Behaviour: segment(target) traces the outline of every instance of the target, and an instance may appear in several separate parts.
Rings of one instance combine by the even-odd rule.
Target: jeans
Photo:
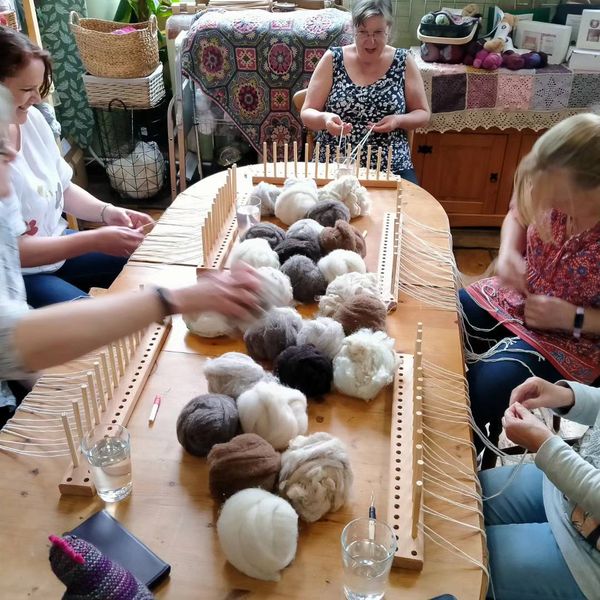
[[[401,178],[406,180],[417,185],[419,185],[415,170],[412,168],[408,169],[407,169],[400,171],[399,176],[400,174]]]
[[[543,474],[535,465],[526,463],[521,468],[515,479],[503,493],[497,497],[484,502],[484,513],[489,559],[491,582],[488,588],[487,599],[504,600],[585,600],[568,568],[553,535],[545,513],[542,490]],[[484,497],[492,495],[503,488],[514,467],[508,466],[483,471],[479,474]]]

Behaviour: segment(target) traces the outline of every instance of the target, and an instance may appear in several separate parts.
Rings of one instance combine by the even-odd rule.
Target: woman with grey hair
[[[320,142],[321,150],[320,160],[324,160],[326,144],[336,149],[342,135],[348,136],[344,140],[355,148],[370,131],[366,144],[383,148],[383,168],[387,168],[387,147],[392,146],[392,172],[416,183],[406,132],[426,125],[431,117],[422,79],[415,62],[407,50],[394,48],[388,44],[393,20],[390,0],[359,0],[353,6],[352,15],[355,37],[354,45],[330,48],[320,60],[310,81],[301,115],[304,126],[318,132],[316,141]],[[374,151],[371,156],[371,167],[375,169],[377,157]],[[361,155],[363,166],[366,153],[363,148]]]

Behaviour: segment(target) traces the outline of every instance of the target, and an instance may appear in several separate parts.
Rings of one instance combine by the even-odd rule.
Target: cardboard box
[[[569,66],[572,70],[600,72],[600,51],[575,48],[572,51],[569,61]]]
[[[541,51],[548,54],[548,60],[549,64],[560,64],[565,60],[570,41],[571,33],[571,26],[559,25],[534,21],[522,21],[520,20],[513,35],[513,39],[515,48],[531,51]]]

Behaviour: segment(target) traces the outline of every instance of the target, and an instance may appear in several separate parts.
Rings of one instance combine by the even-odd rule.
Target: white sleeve
[[[574,395],[575,403],[571,409],[565,412],[561,411],[554,411],[558,415],[567,419],[584,425],[593,426],[596,422],[600,413],[600,389],[576,382],[561,380],[555,383],[566,387],[570,387]]]
[[[5,299],[0,299],[0,380],[15,379],[25,377],[30,374],[23,366],[21,360],[14,343],[14,330],[17,323],[28,310],[28,306],[25,302],[13,301]]]

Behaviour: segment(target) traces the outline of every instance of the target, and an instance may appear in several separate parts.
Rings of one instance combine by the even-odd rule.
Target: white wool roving
[[[256,272],[262,280],[263,284],[260,291],[260,295],[263,301],[264,308],[277,307],[284,307],[293,305],[293,291],[290,279],[286,274],[275,268],[271,267],[260,267]]]
[[[208,392],[227,395],[235,399],[262,379],[275,380],[274,376],[267,372],[248,355],[238,352],[228,352],[218,357],[208,361],[204,367],[204,374],[208,384]]]
[[[278,486],[280,494],[288,499],[301,518],[308,522],[316,521],[329,512],[338,510],[346,501],[349,495],[353,477],[348,455],[344,444],[338,439],[325,432],[320,432],[307,436],[299,436],[291,440],[289,447],[282,455]]]
[[[319,235],[324,228],[320,223],[313,219],[301,219],[294,223],[287,229],[286,233],[286,237],[292,237],[304,238],[306,234],[304,233],[307,231],[312,231],[318,235]]]
[[[233,248],[230,261],[231,266],[241,261],[253,267],[257,268],[266,266],[268,267],[279,268],[279,259],[277,253],[272,250],[267,240],[261,238],[245,239]]]
[[[330,283],[338,276],[351,272],[366,273],[366,266],[361,256],[355,252],[349,250],[337,249],[331,252],[327,255],[319,260],[318,265],[326,280]]]
[[[380,297],[379,285],[376,274],[372,273],[364,273],[352,272],[341,275],[333,280],[327,287],[325,295],[320,298],[319,305],[319,314],[328,317],[332,316],[336,311],[340,304],[348,299],[352,296],[359,293],[365,293]]]
[[[250,194],[250,198],[256,198],[260,199],[261,213],[262,216],[270,216],[274,214],[274,210],[275,202],[281,191],[279,188],[272,184],[262,181],[257,184],[252,190]]]
[[[298,334],[296,345],[312,344],[322,353],[332,359],[335,357],[339,350],[345,337],[345,333],[341,324],[337,321],[328,317],[318,317],[313,320],[304,320],[302,327]]]
[[[296,554],[298,535],[298,516],[290,504],[278,496],[258,488],[249,488],[234,494],[224,504],[217,522],[217,531],[222,551],[232,565],[247,576],[268,581],[279,581],[281,570],[291,563]]]
[[[223,336],[230,336],[234,334],[236,329],[234,325],[230,322],[228,318],[220,313],[212,311],[197,313],[192,313],[185,315],[181,315],[189,331],[201,337],[212,338]]]
[[[261,381],[238,397],[237,402],[240,421],[244,433],[255,433],[270,443],[275,449],[280,450],[286,448],[290,440],[296,436],[305,433],[308,425],[306,396],[298,390],[289,388],[275,382],[267,382]]]
[[[394,349],[394,340],[381,331],[374,331],[367,329],[362,329],[345,338],[341,348],[333,362],[333,376],[334,386],[342,393],[368,401],[375,397],[383,387],[392,382],[397,364],[397,355]]]
[[[369,214],[371,207],[371,198],[366,188],[361,185],[357,177],[353,175],[348,175],[332,181],[318,191],[318,197],[319,201],[332,200],[337,200],[346,205],[350,212],[351,218]]]
[[[317,193],[316,182],[310,179],[296,180],[290,180],[286,180],[284,189],[278,197],[275,203],[275,216],[285,224],[291,225],[297,221],[304,218],[307,213],[317,202]]]

